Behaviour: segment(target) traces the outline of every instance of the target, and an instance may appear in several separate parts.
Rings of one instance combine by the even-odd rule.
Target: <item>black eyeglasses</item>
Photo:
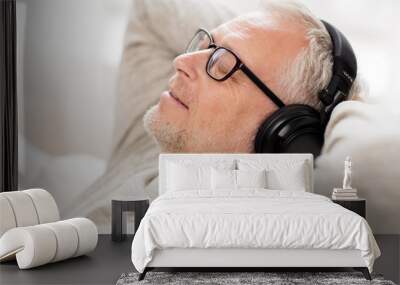
[[[280,108],[285,106],[283,102],[247,67],[232,50],[224,47],[220,47],[215,44],[211,34],[204,29],[199,29],[186,48],[185,53],[190,53],[211,48],[215,48],[215,49],[210,56],[206,65],[206,72],[211,78],[217,81],[222,81],[226,80],[239,69],[243,71],[253,83],[254,83]]]

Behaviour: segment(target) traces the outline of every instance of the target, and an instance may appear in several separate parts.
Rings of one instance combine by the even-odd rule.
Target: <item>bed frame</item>
[[[359,250],[303,249],[282,249],[216,248],[205,249],[191,248],[170,248],[168,249],[157,249],[154,253],[153,259],[139,276],[139,280],[143,280],[148,271],[156,269],[176,269],[184,271],[221,271],[262,271],[281,270],[290,271],[296,269],[305,269],[309,271],[328,269],[349,268],[349,267],[362,272],[367,281],[372,279]],[[308,192],[313,192],[313,156],[310,154],[161,154],[159,158],[159,194],[165,193],[166,167],[166,162],[185,159],[192,160],[211,161],[221,159],[239,159],[237,158],[272,160],[281,159],[302,160],[306,162],[309,170],[306,174],[310,182]]]
[[[172,249],[156,250],[154,253],[153,259],[139,276],[139,280],[143,280],[147,272],[156,269],[170,270],[173,268],[183,271],[187,270],[194,271],[264,271],[279,270],[290,271],[296,269],[300,269],[303,271],[319,270],[317,271],[332,270],[337,270],[345,268],[353,268],[354,270],[361,271],[367,280],[372,279],[359,250],[340,250],[318,249],[240,249],[236,248],[216,249],[170,248]]]

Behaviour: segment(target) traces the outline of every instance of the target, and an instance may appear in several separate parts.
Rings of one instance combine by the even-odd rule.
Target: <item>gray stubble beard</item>
[[[158,115],[158,105],[155,105],[147,110],[143,118],[144,127],[147,133],[155,139],[156,143],[160,146],[161,152],[170,153],[181,153],[185,151],[186,146],[188,138],[186,130],[179,130],[168,122],[161,121]]]

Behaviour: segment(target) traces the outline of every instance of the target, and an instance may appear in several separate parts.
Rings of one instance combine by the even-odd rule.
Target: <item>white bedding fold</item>
[[[380,252],[369,226],[365,219],[354,213],[334,203],[328,197],[306,192],[251,189],[236,191],[191,191],[169,192],[157,198],[151,205],[140,225],[132,243],[132,262],[138,271],[142,272],[147,264],[151,261],[154,249],[175,248],[306,248],[331,249],[359,249],[367,266],[372,273],[374,260],[380,256]]]

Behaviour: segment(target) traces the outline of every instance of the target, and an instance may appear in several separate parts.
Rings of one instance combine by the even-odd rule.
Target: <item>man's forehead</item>
[[[255,13],[246,14],[235,18],[221,25],[212,31],[213,36],[214,34],[221,39],[226,38],[230,38],[234,39],[236,38],[243,39],[247,39],[251,36],[252,32],[270,29],[276,27],[276,23],[273,18],[267,14],[259,12],[253,12]]]
[[[266,30],[273,28],[273,22],[260,13],[254,13],[238,17],[228,22],[223,24],[211,31],[213,38],[217,45],[229,48],[235,52],[240,58],[244,59],[248,57],[248,53],[252,51],[256,42],[265,40],[267,36]]]
[[[247,64],[257,66],[260,61],[267,61],[271,64],[282,64],[281,61],[285,61],[296,56],[300,50],[308,45],[308,41],[305,35],[305,31],[303,27],[295,22],[288,21],[263,12],[258,12],[249,14],[234,19],[216,28],[213,32],[214,39],[216,44],[230,48]]]
[[[212,35],[214,36],[214,40],[217,41],[223,42],[228,41],[234,39],[247,39],[249,36],[249,28],[245,26],[243,22],[229,22],[220,26],[212,31]]]

